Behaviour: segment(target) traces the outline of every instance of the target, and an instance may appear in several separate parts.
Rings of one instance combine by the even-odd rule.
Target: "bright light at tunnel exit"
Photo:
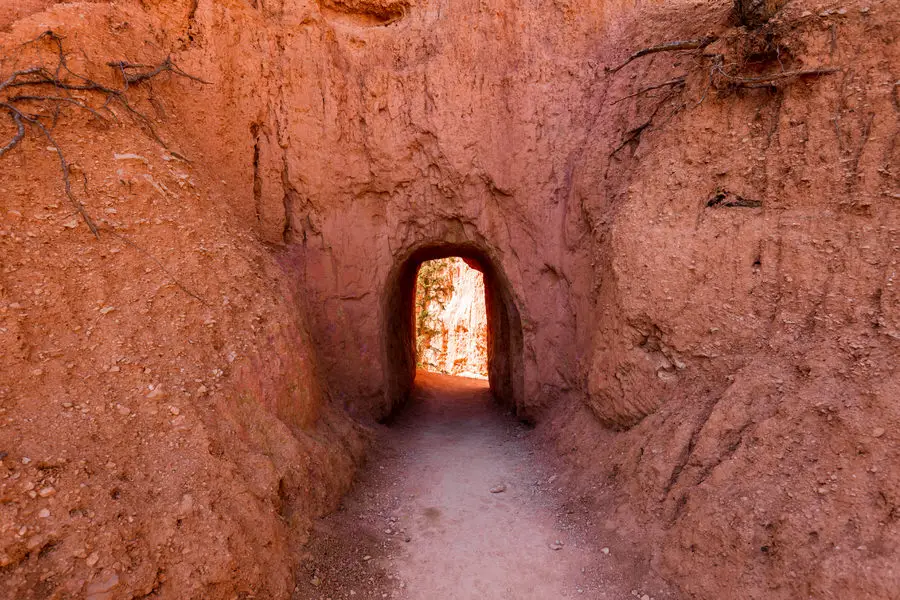
[[[433,372],[484,379],[488,378],[487,328],[484,279],[481,271],[471,267],[462,257],[451,257],[423,262],[419,269],[416,282],[415,311],[417,368]]]

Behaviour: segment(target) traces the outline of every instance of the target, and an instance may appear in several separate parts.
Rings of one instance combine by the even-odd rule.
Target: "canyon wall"
[[[633,8],[623,2],[397,1],[386,0],[34,3],[0,22],[4,56],[50,27],[64,36],[73,64],[104,73],[115,59],[154,64],[167,56],[208,84],[173,77],[135,91],[179,160],[135,126],[102,127],[81,113],[56,135],[69,154],[85,206],[110,230],[95,241],[65,205],[52,156],[36,138],[2,158],[3,235],[2,356],[2,595],[40,597],[115,583],[118,594],[158,592],[162,597],[230,597],[242,591],[287,598],[305,522],[332,505],[348,482],[365,433],[358,423],[386,417],[400,400],[388,393],[391,366],[385,340],[392,272],[416,250],[441,245],[476,249],[497,273],[520,322],[522,391],[514,398],[519,415],[537,421],[573,462],[569,485],[585,497],[610,495],[621,508],[605,520],[624,534],[641,530],[651,544],[652,564],[690,597],[717,597],[725,580],[747,598],[792,598],[800,595],[887,598],[899,587],[900,504],[897,262],[900,224],[898,177],[898,2],[891,0],[824,5],[798,0],[754,31],[736,26],[730,2],[673,1]],[[679,39],[686,50],[651,52],[622,65],[637,50]]]
[[[891,565],[900,550],[896,424],[900,415],[897,363],[900,319],[896,282],[900,243],[898,89],[891,65],[898,62],[896,2],[819,6],[792,2],[761,30],[726,28],[727,13],[666,4],[623,20],[622,33],[605,52],[619,57],[663,39],[719,38],[694,55],[660,53],[609,73],[597,102],[602,106],[575,175],[573,198],[587,212],[594,239],[595,294],[578,299],[578,314],[595,314],[586,369],[589,408],[608,426],[628,431],[607,438],[590,435],[582,460],[610,483],[626,483],[628,504],[663,527],[658,568],[677,580],[688,596],[713,597],[727,579],[746,597],[892,597],[900,584],[900,574]],[[773,75],[805,72],[812,74],[758,83]],[[683,77],[685,82],[648,91],[641,90]]]
[[[100,230],[95,238],[65,195],[63,172],[51,140],[30,126],[24,141],[0,159],[0,451],[0,599],[169,597],[176,598],[290,597],[310,520],[332,510],[348,488],[367,433],[327,400],[291,258],[272,254],[230,207],[247,200],[228,188],[189,137],[180,134],[185,121],[206,109],[194,95],[203,84],[183,78],[165,76],[129,91],[130,106],[148,116],[169,152],[117,101],[103,111],[103,96],[76,89],[71,98],[96,105],[103,119],[85,110],[61,108],[51,139],[63,150],[73,191]],[[68,68],[119,88],[122,81],[106,63],[117,59],[157,65],[171,50],[153,18],[137,5],[81,4],[61,5],[12,23],[0,23],[4,82],[14,70],[56,62],[56,47],[46,30],[62,35]],[[4,108],[1,147],[17,132]]]

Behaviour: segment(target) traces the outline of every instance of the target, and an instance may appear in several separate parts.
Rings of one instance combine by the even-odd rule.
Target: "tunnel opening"
[[[389,277],[384,297],[383,309],[386,395],[388,405],[395,410],[406,403],[414,386],[419,363],[417,349],[417,282],[424,263],[449,258],[461,259],[468,266],[480,272],[483,279],[485,319],[485,345],[487,368],[487,378],[492,397],[502,405],[514,409],[521,404],[524,386],[523,343],[520,317],[508,278],[488,252],[474,244],[431,244],[419,246],[399,258]]]
[[[488,379],[486,310],[484,280],[478,262],[457,257],[423,261],[418,271],[415,295],[416,359],[417,369],[435,373],[479,379]]]

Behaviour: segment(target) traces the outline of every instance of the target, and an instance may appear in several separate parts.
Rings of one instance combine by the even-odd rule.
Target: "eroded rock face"
[[[392,406],[382,320],[394,308],[383,304],[392,269],[416,248],[430,244],[473,244],[502,270],[522,321],[523,391],[515,400],[521,412],[539,419],[559,406],[586,406],[600,423],[559,426],[560,439],[584,448],[583,463],[621,486],[644,531],[657,531],[662,545],[656,564],[692,594],[712,596],[724,581],[736,581],[749,595],[790,596],[842,586],[857,595],[887,596],[896,586],[884,553],[816,561],[841,547],[883,547],[898,525],[884,520],[899,474],[888,470],[897,446],[870,436],[876,426],[895,422],[897,302],[891,302],[897,243],[895,91],[887,65],[896,60],[896,25],[886,17],[898,4],[848,4],[845,13],[823,15],[804,2],[787,7],[761,33],[732,28],[732,8],[675,2],[621,17],[617,6],[456,2],[419,4],[389,27],[356,27],[324,15],[320,26],[285,38],[276,96],[291,114],[274,109],[262,121],[280,178],[258,204],[263,236],[300,250],[310,323],[331,392],[356,415],[385,416]],[[694,53],[657,53],[613,73],[603,71],[642,47],[713,35],[720,40]],[[831,65],[843,70],[754,88],[752,78]],[[860,514],[850,546],[836,514]],[[281,19],[300,23],[304,9],[285,7]]]
[[[289,598],[308,523],[333,508],[347,487],[364,445],[362,429],[330,404],[322,386],[298,287],[285,275],[296,271],[287,258],[280,261],[227,208],[244,200],[228,191],[181,130],[184,119],[196,119],[205,109],[186,80],[157,80],[152,103],[146,86],[135,85],[130,95],[133,108],[149,114],[173,152],[166,151],[116,104],[105,122],[85,111],[61,109],[52,136],[65,153],[76,194],[101,230],[96,239],[66,200],[58,157],[41,134],[31,135],[0,161],[0,448],[0,598],[122,598],[149,595],[171,598],[230,598],[248,591],[270,598]],[[0,23],[4,80],[13,69],[53,63],[57,50],[48,38],[32,41],[49,28],[62,35],[69,68],[119,86],[108,61],[128,59],[155,64],[168,52],[144,42],[156,38],[159,22],[136,4],[79,3],[32,14],[14,24]],[[3,111],[2,147],[6,144],[8,113]],[[77,91],[78,99],[96,101],[87,91]]]
[[[397,271],[422,248],[467,248],[491,266],[500,307],[514,314],[522,351],[507,361],[516,378],[508,398],[522,414],[547,423],[585,476],[585,494],[601,480],[621,497],[620,523],[640,528],[656,551],[654,565],[691,595],[712,597],[729,581],[747,597],[788,598],[841,591],[849,597],[889,597],[897,587],[898,393],[898,193],[896,0],[848,3],[835,13],[799,0],[754,33],[732,26],[732,6],[675,1],[634,11],[617,2],[428,1],[424,2],[185,2],[62,4],[12,24],[0,42],[9,49],[51,27],[64,33],[95,66],[123,57],[150,63],[168,54],[213,85],[168,82],[155,88],[162,132],[194,161],[177,170],[144,135],[121,128],[101,131],[85,120],[61,137],[99,191],[84,199],[89,211],[115,206],[140,242],[162,255],[168,270],[210,296],[209,308],[148,280],[140,253],[106,267],[93,245],[76,279],[54,275],[60,259],[82,257],[88,237],[64,238],[35,209],[36,198],[56,197],[38,144],[4,160],[2,180],[30,225],[6,224],[3,335],[9,337],[0,383],[10,420],[0,439],[33,454],[50,429],[64,441],[77,430],[81,452],[122,434],[117,411],[81,430],[52,403],[62,388],[130,408],[136,442],[113,446],[132,465],[155,465],[144,480],[102,465],[123,461],[91,454],[90,468],[62,468],[65,485],[91,484],[63,508],[96,512],[53,531],[70,557],[51,564],[73,590],[94,574],[76,552],[94,526],[120,556],[132,534],[111,526],[117,511],[99,496],[124,485],[124,497],[153,498],[138,530],[161,518],[175,537],[175,513],[191,480],[195,520],[183,521],[206,546],[231,548],[199,584],[190,570],[203,562],[167,537],[133,551],[135,568],[121,561],[116,590],[170,593],[200,584],[207,597],[228,597],[248,588],[285,598],[290,588],[291,530],[270,506],[301,522],[332,503],[350,474],[353,455],[336,438],[355,439],[344,409],[361,419],[384,418],[399,401],[389,335]],[[14,576],[3,580],[13,597],[38,584],[40,537],[31,548],[9,528],[2,533]],[[213,391],[176,405],[190,434],[135,393],[166,379],[166,388]],[[716,38],[695,51],[654,53],[610,72],[634,51],[664,42]],[[118,150],[151,156],[123,192],[110,155]],[[122,310],[122,322],[83,340],[99,301]],[[54,312],[12,308],[53,282]],[[37,504],[23,499],[9,519],[31,528],[37,523]],[[121,380],[95,374],[125,356],[134,367]],[[177,194],[164,202],[143,174],[158,178]],[[186,467],[176,479],[167,476],[168,457]],[[49,385],[30,379],[37,370],[54,373]],[[194,177],[193,188],[181,190],[180,172]],[[23,247],[29,230],[42,246]]]

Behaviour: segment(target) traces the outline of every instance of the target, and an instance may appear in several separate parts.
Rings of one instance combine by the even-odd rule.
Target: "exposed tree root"
[[[610,102],[611,105],[616,104],[630,98],[632,98],[654,90],[666,87],[681,87],[685,85],[685,76],[682,76],[665,82],[645,87],[631,94]]]
[[[185,293],[207,307],[211,305],[205,299],[182,283],[167,269],[163,263],[152,254],[125,236],[109,228],[104,228],[103,231],[112,235],[117,238],[149,259],[166,275],[170,278],[173,284]]]
[[[739,72],[748,66],[741,60],[725,69],[725,56],[719,53],[709,54],[698,52],[700,60],[709,61],[709,67],[706,76],[706,85],[699,100],[693,106],[699,106],[706,98],[710,89],[725,90],[739,88],[772,88],[783,82],[788,82],[802,78],[817,77],[836,73],[842,71],[841,67],[820,67],[805,69],[786,70],[781,60],[779,48],[774,49],[780,69],[771,73],[754,76],[745,76]],[[670,80],[647,86],[609,103],[613,105],[645,94],[651,91],[666,88],[671,90],[655,107],[649,118],[638,126],[628,130],[620,144],[611,152],[610,157],[615,155],[626,146],[637,143],[643,133],[655,126],[654,119],[662,106],[676,93],[681,93],[686,89],[688,73]],[[617,66],[605,68],[608,73],[615,73],[636,59],[661,52],[682,51],[701,51],[720,38],[712,36],[697,39],[670,41],[638,50]],[[669,114],[669,120],[688,105],[683,103]]]
[[[695,50],[704,48],[718,39],[717,37],[709,36],[692,40],[683,40],[667,42],[639,50],[634,53],[623,62],[617,66],[613,67],[606,67],[605,71],[615,73],[633,61],[641,57],[661,52],[691,50]]]
[[[839,67],[816,68],[810,69],[778,72],[758,77],[748,78],[728,74],[719,66],[715,66],[714,70],[717,74],[721,75],[727,79],[733,86],[750,88],[767,87],[772,86],[775,82],[790,79],[819,76],[836,73],[843,70]]]
[[[0,110],[5,112],[16,128],[16,132],[0,149],[0,158],[17,147],[25,138],[29,128],[48,141],[58,156],[67,198],[95,236],[100,237],[98,228],[72,190],[69,172],[69,164],[63,151],[52,133],[59,121],[62,107],[68,105],[87,112],[103,124],[111,120],[102,113],[107,112],[112,120],[119,120],[109,106],[117,102],[141,125],[154,140],[176,157],[186,160],[183,156],[171,150],[158,134],[149,118],[130,103],[127,93],[131,86],[139,85],[167,73],[201,83],[208,83],[183,71],[168,57],[157,65],[135,64],[123,61],[107,63],[122,77],[122,87],[114,88],[72,71],[68,66],[62,38],[50,29],[26,44],[35,44],[46,40],[54,47],[57,63],[51,67],[37,65],[14,71],[0,83]],[[89,100],[72,96],[73,91],[91,95],[103,104],[91,104]]]
[[[165,72],[171,72],[177,75],[200,83],[207,84],[211,83],[197,77],[189,74],[183,71],[172,62],[171,57],[167,57],[163,62],[156,66],[140,64],[133,64],[122,61],[106,63],[109,66],[118,69],[122,74],[126,88],[130,85],[137,84],[149,80],[158,75]]]
[[[622,141],[610,154],[610,159],[624,148],[629,145],[637,145],[640,141],[641,135],[654,126],[654,120],[663,106],[675,95],[676,91],[672,90],[667,94],[658,102],[649,116],[644,122],[628,131],[625,137]],[[666,122],[673,116],[686,106],[682,104],[674,109],[669,115]]]

